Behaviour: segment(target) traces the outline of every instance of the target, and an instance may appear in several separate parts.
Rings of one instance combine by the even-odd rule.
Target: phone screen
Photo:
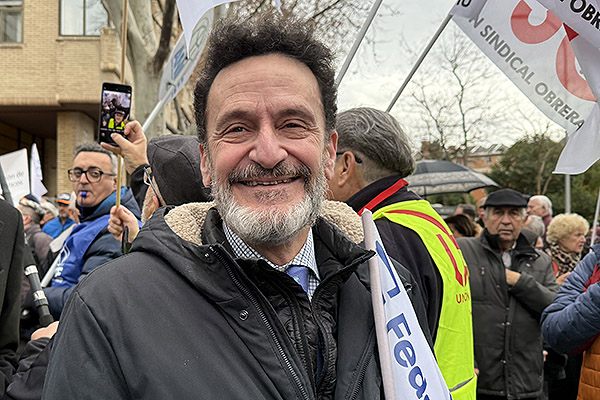
[[[111,137],[111,133],[120,133],[122,136],[124,128],[130,117],[132,90],[131,86],[127,85],[111,83],[103,83],[102,87],[101,102],[98,129],[98,142],[104,142],[116,146],[116,144]]]

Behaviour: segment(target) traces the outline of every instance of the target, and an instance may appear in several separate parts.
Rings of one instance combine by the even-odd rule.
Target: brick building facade
[[[49,196],[72,191],[66,172],[72,165],[73,148],[78,144],[94,140],[98,116],[102,81],[119,82],[120,60],[121,54],[120,37],[114,28],[108,27],[106,14],[99,1],[83,0],[0,0],[0,88],[0,155],[23,148],[30,149],[33,142],[37,144],[40,154],[45,185],[49,191]],[[131,84],[130,73],[126,72],[126,81]]]

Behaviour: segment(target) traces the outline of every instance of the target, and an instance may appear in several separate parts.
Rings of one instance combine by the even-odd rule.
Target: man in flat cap
[[[485,229],[480,237],[457,239],[469,269],[472,299],[475,357],[476,366],[479,370],[477,399],[536,399],[542,394],[543,378],[543,349],[539,322],[542,311],[552,302],[558,290],[554,277],[550,258],[542,252],[533,248],[521,232],[526,216],[527,202],[521,193],[510,189],[503,189],[490,194],[484,204],[485,212],[484,217]]]

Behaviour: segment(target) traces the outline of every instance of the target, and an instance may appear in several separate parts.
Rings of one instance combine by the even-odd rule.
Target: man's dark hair
[[[117,173],[117,158],[114,153],[110,151],[105,149],[99,144],[95,142],[88,142],[77,146],[74,151],[73,159],[75,159],[79,153],[84,152],[95,152],[105,154],[109,157],[111,161],[112,173]]]
[[[221,70],[237,62],[249,57],[277,53],[294,59],[306,65],[312,72],[318,82],[323,106],[327,131],[330,135],[335,128],[335,118],[337,111],[337,93],[333,63],[333,53],[315,37],[312,23],[282,17],[274,13],[268,13],[247,21],[231,18],[219,21],[212,31],[208,41],[206,53],[206,63],[196,84],[194,95],[195,116],[200,144],[206,145],[206,129],[205,122],[208,93],[215,78]]]

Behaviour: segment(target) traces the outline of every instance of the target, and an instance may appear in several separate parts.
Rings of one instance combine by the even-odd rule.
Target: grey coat
[[[512,269],[522,275],[513,287],[507,285],[505,269],[498,245],[498,236],[489,234],[486,229],[479,238],[461,238],[457,240],[469,269],[472,300],[475,355],[476,364],[480,371],[477,393],[500,396],[505,396],[510,399],[536,397],[542,394],[543,376],[543,343],[539,323],[541,313],[553,300],[559,287],[555,281],[550,258],[545,254],[531,247],[524,236],[520,235],[512,252]]]

